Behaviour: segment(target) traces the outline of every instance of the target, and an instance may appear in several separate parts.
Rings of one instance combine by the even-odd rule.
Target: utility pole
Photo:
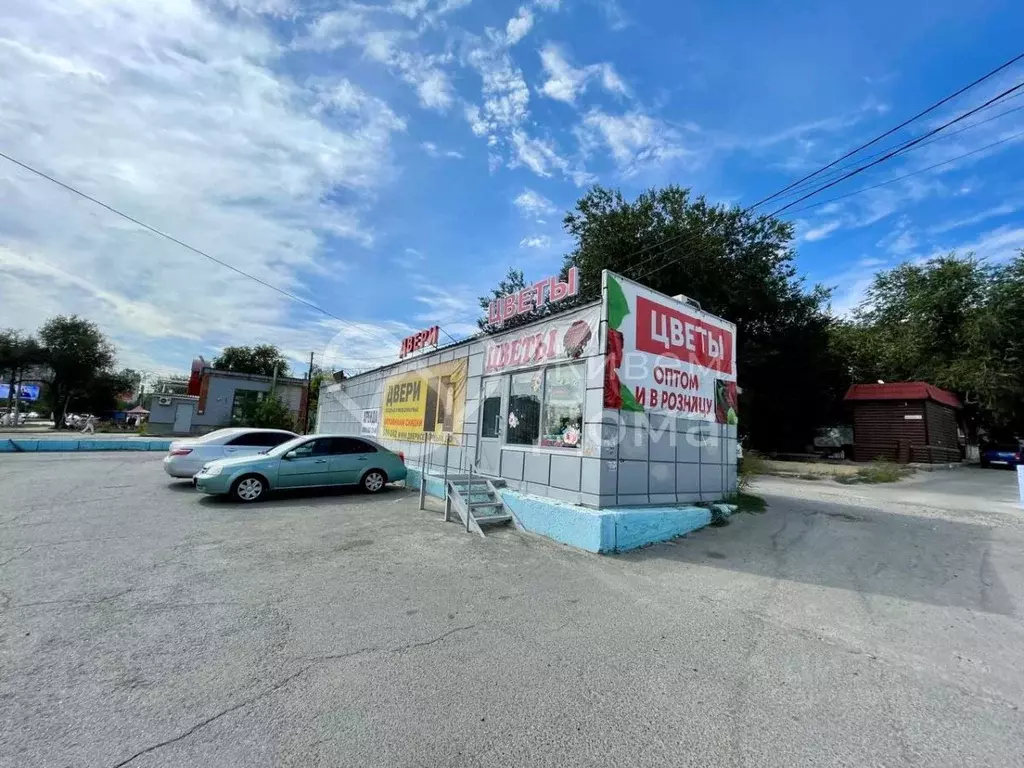
[[[306,390],[305,406],[303,410],[303,415],[302,434],[308,434],[310,400],[312,392],[311,386],[312,384],[312,370],[314,362],[314,353],[312,350],[310,354],[309,365],[306,380],[307,381]]]

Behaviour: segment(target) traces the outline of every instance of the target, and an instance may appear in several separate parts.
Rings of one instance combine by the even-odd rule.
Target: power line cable
[[[939,127],[915,139],[908,140],[904,142],[857,161],[861,162],[887,155],[882,159],[845,176],[846,179],[866,169],[905,152],[920,148],[954,136],[1012,113],[1024,109],[1024,106],[1015,107],[985,119],[981,120],[947,133],[941,133],[945,128],[958,122],[972,115],[1001,103],[1024,96],[1024,93],[1014,93],[1024,86],[1024,82],[1017,86],[1007,90],[980,106],[967,112]],[[888,180],[883,182],[856,190],[850,193],[798,209],[803,211],[883,186],[935,169],[1010,141],[1024,134],[1015,134],[972,151],[964,153],[948,160]],[[628,259],[665,245],[691,234],[688,232],[675,235],[637,250],[624,257]],[[640,280],[679,260],[674,259],[654,269],[650,270],[631,278],[635,280]],[[638,269],[664,254],[655,254],[628,268],[629,273]],[[672,246],[669,250],[673,250],[685,244],[707,236],[707,233],[700,233]],[[907,120],[904,124],[883,134],[878,138],[883,138],[902,127],[911,122]],[[812,196],[834,184],[825,184],[819,189],[802,199]],[[749,213],[760,204],[756,203],[740,211],[744,213]],[[953,97],[949,97],[936,105],[936,107],[946,102]],[[922,112],[919,116],[926,114],[933,110],[929,109]],[[954,95],[958,95],[967,89],[963,88]],[[1024,55],[1022,54],[1012,61],[1020,60]],[[847,164],[846,168],[852,167],[855,163]],[[876,141],[872,141],[863,146],[868,146]],[[848,157],[854,153],[848,153],[843,157]],[[990,76],[1002,68],[993,71]],[[982,82],[983,78],[974,83]],[[777,212],[769,215],[776,216]],[[375,358],[368,358],[364,360],[371,360]]]
[[[984,151],[1024,136],[1024,130],[1017,133],[981,147],[946,160],[882,182],[855,190],[845,194],[814,203],[790,212],[796,213],[808,210],[858,194],[897,182],[916,175],[947,165],[964,158]]]
[[[808,175],[777,192],[755,203],[752,207],[756,208],[762,204],[776,198],[801,183],[828,170],[837,164],[851,157],[866,148],[891,135],[985,81],[1024,58],[1023,52],[950,95],[937,102],[891,129],[843,155],[817,171]]]
[[[820,183],[838,177],[845,170],[853,167],[860,162],[878,157],[895,148],[903,147],[907,142],[901,142],[901,144],[891,146],[878,152],[836,167],[822,178],[800,183],[782,197],[794,196],[803,190],[811,187],[816,183]],[[998,119],[1004,116],[1022,110],[1024,106],[1018,106],[952,131],[933,137],[914,148],[919,148],[951,137]],[[998,104],[1004,104],[1009,101],[1019,98],[1024,97],[1024,92],[1019,92],[985,108],[989,109]]]
[[[0,157],[17,166],[50,182],[150,232],[255,282],[283,296],[329,317],[345,325],[391,344],[394,340],[369,331],[364,327],[357,323],[343,319],[315,304],[268,282],[183,241],[144,222],[90,195],[63,181],[9,155],[0,150]]]
[[[808,193],[766,216],[775,217],[792,206],[817,194],[871,167],[878,165],[895,156],[915,148],[926,145],[925,140],[934,137],[930,143],[984,123],[989,120],[974,123],[959,131],[935,136],[946,128],[1005,99],[1008,94],[1015,92],[1024,87],[1024,81],[991,99],[982,105],[965,113],[922,135],[884,153],[879,159],[860,167]],[[639,270],[663,254],[655,254],[630,268],[633,270]],[[668,244],[690,233],[682,233],[648,247],[649,248]],[[673,244],[672,249],[706,235],[706,232],[682,242]],[[752,212],[760,203],[756,203],[740,211],[742,215]],[[631,278],[637,280],[650,275],[657,269]],[[1017,108],[988,119],[990,120],[1016,110]],[[630,254],[624,258],[630,258],[635,254]],[[667,266],[671,261],[661,266]]]
[[[910,142],[904,147],[890,152],[877,159],[857,168],[830,182],[777,209],[768,215],[774,217],[787,210],[793,206],[862,172],[886,161],[897,154],[901,153],[919,144],[928,138],[972,115],[994,103],[1009,94],[1024,88],[1024,80],[1015,86],[1004,91],[981,106],[967,112],[951,120]]]
[[[849,193],[831,198],[791,211],[791,213],[795,213],[808,210],[858,194],[888,185],[905,179],[952,163],[964,158],[984,151],[1019,138],[1024,137],[1024,130],[1017,133],[968,152],[963,153],[952,158],[882,182],[855,190]],[[677,262],[678,258],[664,263],[633,279],[639,280],[647,277],[672,263]]]

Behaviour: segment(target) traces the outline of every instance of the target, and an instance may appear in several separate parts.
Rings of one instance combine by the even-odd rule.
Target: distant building
[[[193,373],[193,381],[199,394],[151,394],[147,406],[151,412],[147,431],[153,434],[198,435],[237,423],[247,406],[265,398],[273,383],[273,377],[231,372],[205,367]],[[307,380],[278,376],[276,380],[275,392],[291,413],[297,425],[301,424],[303,414],[307,405]]]
[[[956,395],[924,382],[899,382],[886,384],[854,384],[843,399],[852,406],[854,427],[854,458],[857,462],[881,459],[902,463],[945,463],[962,461],[962,453],[958,437],[958,413],[962,406]]]

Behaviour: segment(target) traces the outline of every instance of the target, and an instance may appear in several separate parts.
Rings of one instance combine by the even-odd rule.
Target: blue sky
[[[593,181],[634,193],[673,181],[715,200],[748,205],[890,127],[1020,52],[1024,15],[1012,2],[792,3],[782,10],[754,2],[632,3],[609,0],[397,0],[377,4],[288,0],[43,0],[0,7],[0,149],[347,320],[346,324],[321,316],[6,164],[0,164],[0,325],[31,329],[56,312],[76,312],[96,320],[118,342],[123,363],[153,371],[185,368],[193,354],[213,355],[224,344],[271,342],[301,361],[312,349],[326,364],[351,369],[376,364],[408,333],[438,321],[455,337],[471,332],[477,300],[513,265],[538,279],[556,270],[571,243],[561,230],[561,217]],[[997,147],[835,203],[785,215],[796,223],[799,268],[809,281],[836,286],[834,309],[845,313],[857,302],[875,269],[956,249],[999,261],[1024,245],[1024,136],[1024,108],[909,153],[822,194],[823,200],[930,166],[1004,139]],[[1022,63],[892,139],[910,138],[1024,79]],[[968,125],[1024,105],[1023,96],[980,114]]]

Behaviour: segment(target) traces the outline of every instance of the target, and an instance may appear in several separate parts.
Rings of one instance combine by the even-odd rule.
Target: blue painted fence
[[[171,443],[171,439],[122,438],[100,439],[81,439],[13,438],[0,436],[0,453],[84,452],[101,451],[167,451]]]

